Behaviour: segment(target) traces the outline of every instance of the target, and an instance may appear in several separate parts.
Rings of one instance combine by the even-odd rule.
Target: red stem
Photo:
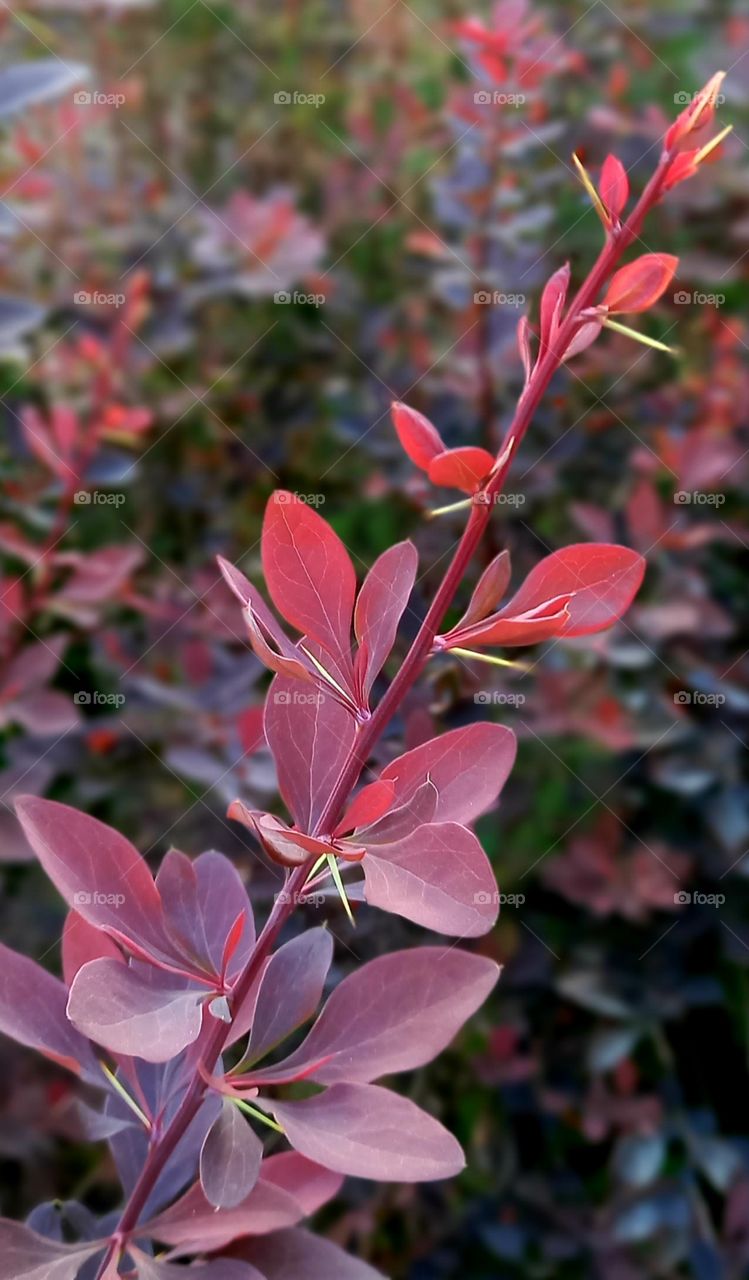
[[[609,234],[599,257],[568,308],[554,341],[540,356],[505,436],[498,464],[471,511],[457,549],[405,660],[368,722],[361,727],[353,749],[311,834],[320,834],[331,829],[340,816],[373,747],[422,670],[446,614],[489,521],[495,496],[500,492],[519,445],[579,323],[580,313],[596,301],[599,291],[625,250],[636,239],[644,218],[660,197],[663,180],[672,158],[665,152],[626,223]],[[201,1104],[207,1086],[197,1071],[175,1116],[151,1148],[100,1267],[97,1280],[101,1278],[111,1260],[137,1226],[139,1217],[160,1173]],[[250,990],[264,960],[293,909],[308,874],[308,864],[296,868],[287,879],[285,893],[279,895],[231,998],[235,1012]],[[210,1070],[224,1047],[229,1028],[217,1019],[206,1041],[202,1061]]]

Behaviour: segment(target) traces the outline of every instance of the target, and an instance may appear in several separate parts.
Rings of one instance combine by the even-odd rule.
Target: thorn
[[[602,321],[603,326],[622,334],[644,345],[652,348],[675,356],[679,353],[679,349],[671,347],[638,331],[616,321],[607,318]]]
[[[445,652],[451,652],[466,658],[483,662],[488,664],[520,670],[527,673],[531,669],[527,664],[516,661],[504,659],[496,656],[475,651],[459,647],[450,646]]]
[[[334,882],[345,911],[353,927],[356,927],[354,918],[341,876],[337,861],[334,855],[326,855],[331,875]]]

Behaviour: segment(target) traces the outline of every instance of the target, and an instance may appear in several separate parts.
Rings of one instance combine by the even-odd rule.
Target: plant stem
[[[474,501],[464,530],[450,564],[401,667],[368,722],[361,726],[351,753],[312,832],[316,836],[330,830],[341,815],[346,802],[377,741],[427,661],[440,626],[487,527],[496,496],[501,492],[512,461],[551,379],[563,362],[564,353],[579,324],[580,313],[596,301],[598,293],[625,250],[636,239],[645,216],[658,200],[671,155],[665,152],[628,220],[618,230],[610,233],[598,258],[568,308],[553,345],[541,353],[505,436],[497,465],[481,494]],[[133,1232],[158,1176],[200,1107],[207,1087],[197,1070],[171,1123],[152,1145],[97,1274],[100,1280],[113,1257]],[[289,874],[284,892],[278,896],[231,998],[235,1014],[249,993],[274,942],[302,894],[310,870],[306,863]],[[210,1070],[223,1050],[230,1028],[218,1019],[206,1038],[201,1060]]]

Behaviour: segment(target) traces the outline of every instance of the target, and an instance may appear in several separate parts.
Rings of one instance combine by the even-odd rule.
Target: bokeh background
[[[442,1117],[467,1146],[468,1171],[454,1183],[402,1189],[351,1180],[318,1227],[398,1280],[686,1276],[709,1280],[749,1275],[749,806],[746,801],[748,516],[741,497],[749,463],[746,297],[749,274],[749,21],[740,4],[707,0],[481,4],[426,0],[20,0],[0,7],[0,415],[0,754],[0,932],[4,941],[56,968],[63,907],[31,859],[11,812],[14,793],[33,790],[82,807],[125,831],[147,854],[217,847],[237,858],[262,912],[276,884],[248,835],[224,817],[232,798],[275,803],[273,773],[258,730],[265,675],[247,648],[238,612],[214,568],[218,551],[258,577],[260,524],[266,496],[279,485],[306,496],[343,536],[362,571],[394,539],[414,537],[422,571],[403,631],[413,634],[461,528],[462,514],[424,519],[436,501],[398,449],[387,408],[398,397],[431,416],[450,443],[496,444],[522,385],[514,329],[552,271],[568,258],[578,281],[596,254],[601,230],[570,165],[575,147],[593,171],[614,149],[639,190],[654,164],[663,127],[717,68],[728,70],[719,117],[736,125],[719,158],[669,197],[643,230],[643,248],[679,254],[677,285],[645,319],[646,332],[678,349],[670,357],[609,333],[557,377],[524,445],[484,554],[509,546],[518,578],[549,549],[583,539],[622,540],[647,555],[649,575],[636,607],[610,635],[531,651],[526,667],[498,672],[449,660],[436,663],[392,730],[397,744],[487,714],[515,727],[521,753],[499,810],[480,824],[505,897],[498,929],[479,945],[505,966],[495,995],[440,1061],[398,1085]],[[69,1079],[6,1041],[0,1047],[0,1208],[21,1217],[40,1199],[79,1197],[101,1211],[117,1203],[117,1179],[100,1146],[82,1143]],[[419,937],[407,924],[372,912],[353,931],[334,914],[338,971]]]

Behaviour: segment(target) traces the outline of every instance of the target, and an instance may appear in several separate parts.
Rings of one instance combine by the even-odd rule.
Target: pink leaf
[[[366,1178],[402,1182],[430,1181],[454,1176],[464,1168],[463,1154],[458,1143],[447,1130],[408,1099],[375,1085],[337,1084],[320,1094],[298,1102],[263,1101],[263,1107],[273,1112],[283,1127],[290,1143],[304,1155],[340,1173]]]
[[[20,1223],[0,1218],[0,1280],[75,1280],[86,1259],[102,1250],[104,1242],[98,1241],[69,1245],[41,1236]]]
[[[395,843],[369,847],[362,864],[365,877],[365,895],[367,902],[441,933],[464,937],[481,936],[492,927],[498,915],[498,895],[492,869],[475,835],[466,828],[454,822],[445,822],[420,827],[405,839]]]
[[[281,795],[297,826],[303,831],[310,831],[320,814],[345,761],[353,747],[356,735],[356,726],[353,717],[332,698],[320,692],[308,693],[296,682],[277,676],[271,684],[266,700],[265,719],[266,737],[275,761]]]
[[[190,1280],[269,1280],[249,1262],[226,1258],[221,1258],[188,1268],[194,1273]],[[146,1255],[132,1245],[128,1245],[128,1252],[136,1263],[138,1280],[185,1280],[186,1268],[176,1263],[165,1262]],[[114,1271],[113,1278],[120,1275],[119,1271]],[[107,1280],[106,1276],[101,1280]]]
[[[233,1102],[224,1099],[221,1111],[206,1135],[200,1152],[200,1181],[207,1199],[217,1209],[232,1209],[247,1198],[258,1179],[263,1155],[263,1144]]]
[[[355,572],[347,551],[335,532],[310,506],[289,493],[277,490],[267,504],[262,536],[262,558],[266,582],[273,601],[284,617],[306,636],[310,637],[338,660],[345,672],[351,669],[351,626],[356,586]]]
[[[68,638],[61,634],[31,644],[22,649],[16,657],[8,663],[4,670],[2,694],[3,698],[14,698],[51,680],[60,664],[62,654],[68,643]]]
[[[635,313],[645,311],[659,299],[671,282],[678,266],[678,258],[670,254],[653,253],[644,255],[618,270],[613,276],[602,304],[612,313]]]
[[[54,1061],[78,1073],[82,1072],[100,1082],[101,1078],[90,1044],[71,1025],[66,1016],[67,990],[61,982],[28,957],[19,954],[0,944],[0,1031],[22,1044],[38,1051]]]
[[[277,1083],[292,1079],[309,1064],[323,1063],[310,1073],[311,1078],[322,1083],[368,1083],[384,1075],[415,1068],[433,1060],[486,998],[499,976],[499,967],[489,959],[450,948],[424,947],[392,953],[375,959],[346,977],[333,991],[307,1038],[291,1056],[268,1070],[255,1072],[258,1081]]]
[[[356,673],[364,704],[368,704],[370,691],[394,644],[398,625],[405,609],[414,584],[418,565],[418,556],[413,543],[406,541],[389,548],[375,562],[367,575],[357,598],[354,616],[354,628],[359,647],[356,659]]]
[[[159,952],[164,947],[165,937],[161,899],[148,867],[134,847],[116,831],[88,815],[60,803],[25,795],[16,801],[16,810],[25,833],[45,871],[67,903],[88,921],[146,954],[154,948]]]
[[[467,446],[444,451],[431,461],[428,471],[429,479],[435,484],[447,487],[453,487],[470,494],[476,491],[492,469],[497,459],[485,449],[471,446]]]
[[[530,342],[530,325],[527,316],[523,315],[518,323],[517,332],[517,343],[523,366],[524,372],[525,385],[527,385],[531,375],[533,364],[533,360]]]
[[[312,1016],[317,1010],[333,955],[333,943],[329,932],[321,927],[307,931],[279,948],[271,957],[260,984],[246,1057],[248,1061],[255,1061],[261,1058]]]
[[[609,154],[602,167],[599,184],[599,191],[603,202],[608,212],[616,218],[620,216],[627,202],[629,195],[629,183],[626,171],[620,160],[616,156]]]
[[[400,402],[395,402],[391,409],[393,422],[401,445],[409,458],[422,470],[428,471],[432,459],[445,450],[445,446],[437,430],[424,415]]]
[[[22,725],[30,734],[42,737],[58,736],[76,727],[80,721],[79,715],[69,696],[59,691],[38,689],[29,691],[6,705],[7,718],[13,722]]]
[[[167,984],[159,974],[159,981],[149,979],[155,970],[138,971],[109,958],[90,961],[80,969],[73,982],[68,1001],[67,1014],[74,1026],[84,1034],[115,1053],[122,1053],[156,1063],[165,1062],[174,1057],[195,1040],[201,1029],[204,991]]]
[[[327,1239],[298,1228],[276,1233],[267,1238],[259,1238],[238,1247],[240,1256],[257,1265],[266,1280],[295,1280],[302,1277],[306,1280],[385,1280],[382,1274],[367,1264],[351,1256]]]
[[[562,357],[565,361],[587,349],[598,337],[602,328],[602,322],[598,317],[583,322],[565,349]]]
[[[540,335],[541,349],[545,352],[553,343],[557,332],[560,316],[566,299],[570,278],[570,263],[566,263],[555,272],[546,283],[542,294],[540,306]]]
[[[144,1231],[171,1245],[194,1250],[217,1250],[244,1236],[257,1236],[295,1225],[338,1193],[342,1178],[294,1152],[264,1159],[260,1177],[247,1198],[234,1209],[217,1211],[211,1206],[198,1181],[176,1202],[145,1226]]]
[[[462,728],[454,729],[396,758],[382,771],[381,779],[396,783],[395,802],[401,804],[410,800],[418,788],[429,779],[437,789],[439,797],[433,821],[467,823],[472,822],[493,804],[505,783],[514,764],[516,745],[514,734],[506,727],[489,723],[475,723]]]
[[[76,974],[82,966],[92,960],[106,957],[124,963],[124,957],[117,946],[104,931],[96,928],[88,923],[78,912],[71,910],[66,916],[62,939],[62,963],[65,982],[69,988]]]
[[[140,545],[119,545],[100,548],[85,554],[69,553],[68,561],[75,564],[75,571],[56,598],[82,605],[96,604],[114,598],[135,569],[143,561],[144,553]]]

